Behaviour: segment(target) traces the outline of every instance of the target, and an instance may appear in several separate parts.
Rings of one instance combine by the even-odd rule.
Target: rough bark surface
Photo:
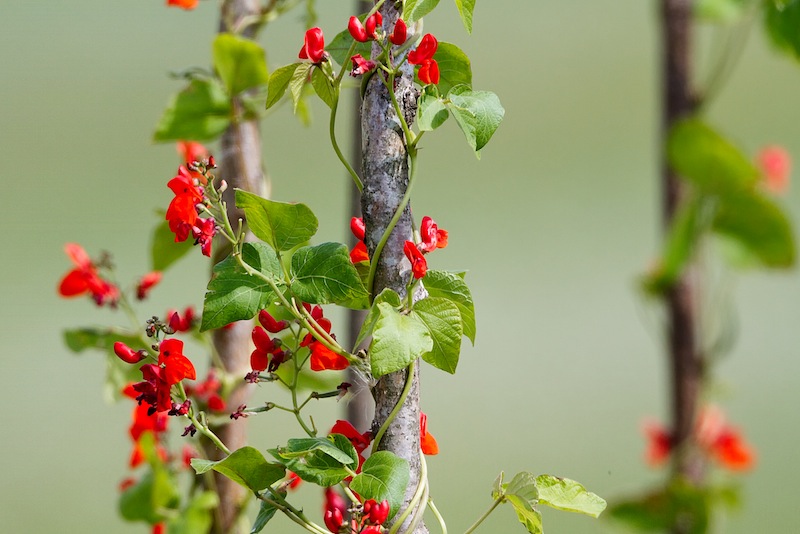
[[[406,192],[409,179],[409,163],[401,126],[388,92],[376,73],[368,84],[362,105],[363,190],[361,203],[366,229],[365,241],[372,258],[376,247]],[[390,451],[409,462],[411,469],[411,477],[405,498],[406,505],[410,500],[419,482],[420,474],[419,397],[419,368],[417,364],[410,393],[399,412],[389,426],[378,448]],[[375,296],[388,287],[403,296],[410,276],[409,267],[403,251],[404,242],[412,237],[411,210],[407,206],[383,250],[378,262],[373,290]],[[398,401],[405,384],[408,372],[404,370],[381,377],[373,391],[375,406],[374,430],[380,427],[386,420]],[[414,102],[413,69],[407,64],[403,74],[396,79],[396,92],[404,116],[412,115],[409,104]],[[385,29],[391,31],[399,14],[393,2],[386,2],[381,9]],[[421,522],[414,532],[420,534],[429,532]],[[373,46],[373,58],[377,52],[377,45]]]
[[[693,433],[694,422],[698,409],[698,399],[703,376],[702,356],[698,347],[697,314],[696,270],[689,267],[667,294],[668,320],[668,341],[671,375],[672,418],[673,446],[677,452],[674,456],[673,473],[687,477],[690,481],[699,482],[703,479],[703,461],[690,452]],[[663,139],[675,122],[694,113],[697,107],[697,99],[692,86],[692,40],[693,0],[662,0],[663,54]],[[662,158],[663,215],[665,227],[669,227],[685,191],[684,186],[668,162],[665,153]],[[676,532],[683,531],[677,527]]]
[[[228,209],[228,215],[234,226],[240,218],[244,219],[244,212],[235,208],[234,188],[239,188],[264,196],[268,193],[262,163],[261,138],[258,123],[254,121],[244,121],[230,125],[220,139],[221,151],[217,159],[219,179],[227,181],[228,187],[224,194]],[[237,322],[230,329],[213,331],[213,342],[227,373],[242,377],[249,371],[250,337],[252,325],[246,322]],[[215,483],[220,501],[212,531],[229,534],[243,531],[237,525],[239,516],[249,497],[241,486],[224,476],[215,472]],[[258,13],[261,9],[258,0],[228,0],[223,3],[220,20],[220,32],[228,31],[232,27],[238,26],[243,19]],[[247,444],[247,419],[241,419],[233,423],[218,426],[213,429],[231,451],[238,449]],[[226,400],[231,411],[247,401],[253,388],[242,380]],[[207,453],[211,459],[221,459],[224,455],[212,445],[207,446]],[[221,261],[230,252],[223,247],[217,246],[214,263]],[[252,36],[251,32],[245,31],[244,36]],[[253,237],[248,231],[248,240]]]

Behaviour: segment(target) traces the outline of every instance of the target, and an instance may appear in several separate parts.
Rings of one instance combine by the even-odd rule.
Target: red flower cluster
[[[421,242],[418,246],[411,241],[406,241],[404,247],[404,252],[411,265],[413,277],[419,279],[424,277],[427,271],[427,262],[423,254],[430,252],[439,248],[446,248],[448,240],[448,231],[439,228],[435,221],[426,215],[422,220],[420,231]]]
[[[758,164],[763,174],[765,187],[771,192],[777,194],[783,194],[788,190],[791,167],[791,159],[787,151],[779,146],[768,146],[761,150],[758,156]]]
[[[354,236],[359,240],[350,253],[351,262],[355,264],[364,261],[369,262],[370,259],[366,245],[364,241],[365,235],[365,227],[363,219],[359,217],[352,217],[350,224],[350,229]]]
[[[325,59],[326,53],[324,49],[324,36],[322,30],[318,27],[308,29],[304,39],[304,44],[299,53],[299,59],[308,59],[313,63],[317,64],[322,62]]]
[[[737,429],[729,425],[725,419],[723,412],[717,406],[708,406],[701,411],[695,423],[694,434],[695,442],[703,452],[729,470],[740,471],[752,468],[755,462],[755,454],[753,450],[745,441]],[[672,437],[669,431],[658,423],[647,421],[644,426],[644,432],[648,440],[648,447],[646,453],[646,460],[648,464],[655,466],[663,464],[669,457],[673,449]]]
[[[170,411],[173,407],[170,394],[171,387],[185,378],[193,380],[196,378],[196,372],[191,362],[182,354],[183,342],[172,338],[163,340],[159,346],[158,364],[145,364],[140,368],[144,380],[133,385],[134,390],[140,394],[135,398],[140,404],[145,403],[149,405],[148,413]]]
[[[64,276],[59,285],[58,291],[61,296],[66,297],[80,296],[88,292],[98,306],[108,305],[114,308],[121,297],[117,286],[103,279],[99,274],[96,266],[82,247],[74,243],[67,243],[63,249],[76,267]]]
[[[419,65],[418,78],[425,84],[438,84],[440,79],[440,74],[438,64],[433,58],[438,47],[438,42],[432,34],[425,34],[417,48],[408,54],[408,62],[413,65]]]
[[[222,383],[217,376],[217,371],[212,367],[208,372],[205,380],[194,386],[186,384],[185,389],[187,396],[192,396],[195,400],[204,404],[211,412],[222,412],[226,410],[226,404],[220,395]]]
[[[163,413],[150,412],[147,405],[136,404],[132,416],[132,422],[129,428],[129,434],[133,442],[133,449],[129,461],[129,466],[134,469],[144,460],[144,456],[140,441],[141,436],[146,432],[152,432],[158,446],[158,452],[162,460],[166,460],[167,456],[166,452],[160,444],[160,436],[167,430],[168,424],[168,418],[167,414]],[[130,398],[136,399],[137,394],[132,385],[128,385],[122,393]]]
[[[347,368],[349,364],[348,360],[344,357],[329,349],[315,337],[312,333],[308,333],[304,338],[300,344],[301,347],[308,347],[311,352],[310,366],[312,370],[316,371],[329,370],[341,370]],[[329,320],[323,316],[323,310],[319,305],[312,308],[308,303],[303,303],[304,308],[308,311],[319,326],[334,339],[336,339],[335,334],[331,334],[331,330],[332,326]]]
[[[180,166],[177,175],[169,181],[167,185],[175,195],[168,207],[165,217],[169,224],[169,228],[175,235],[175,242],[185,241],[191,233],[195,240],[195,244],[200,244],[203,254],[210,257],[212,240],[216,232],[216,224],[213,218],[204,219],[199,217],[196,205],[204,203],[203,189],[185,166]]]
[[[271,338],[264,328],[260,326],[256,326],[252,331],[252,338],[255,348],[251,354],[250,361],[251,369],[255,372],[259,372],[267,370],[270,372],[276,371],[279,366],[286,359],[286,352],[281,349],[282,345],[280,338]]]
[[[198,3],[198,0],[167,0],[167,6],[177,7],[181,8],[185,10],[191,10],[197,7]]]
[[[324,522],[327,528],[334,533],[339,533],[344,523],[344,517],[347,512],[347,503],[343,497],[335,490],[331,486],[325,489],[325,500],[323,516]]]

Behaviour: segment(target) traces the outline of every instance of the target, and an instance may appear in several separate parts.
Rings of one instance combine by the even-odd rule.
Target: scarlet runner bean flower
[[[193,327],[195,320],[195,313],[193,307],[189,306],[184,311],[183,316],[180,315],[177,310],[168,310],[166,314],[165,314],[168,319],[168,325],[175,333],[180,332],[187,332]]]
[[[278,333],[289,327],[289,322],[285,320],[278,321],[266,310],[261,310],[258,315],[259,322],[269,333]]]
[[[365,22],[365,26],[366,32],[368,37],[372,39],[378,39],[378,36],[376,30],[381,27],[383,21],[381,11],[377,11],[367,18]]]
[[[185,10],[191,10],[197,7],[198,3],[198,0],[167,0],[167,6],[177,7],[181,8]]]
[[[701,411],[695,423],[694,436],[696,444],[703,452],[726,468],[736,471],[746,470],[752,468],[755,462],[755,454],[753,450],[744,440],[738,430],[728,424],[721,410],[714,406],[708,406]],[[648,440],[646,459],[650,465],[661,465],[671,454],[673,446],[671,434],[664,428],[656,423],[649,422],[643,427]]]
[[[423,454],[430,455],[435,455],[439,453],[438,444],[434,437],[427,430],[427,418],[426,414],[421,412],[420,415],[420,444]]]
[[[367,523],[373,525],[382,525],[388,518],[390,509],[388,500],[384,500],[378,504],[374,499],[370,499],[363,503],[363,520]]]
[[[783,194],[788,190],[791,165],[791,160],[787,151],[779,146],[768,146],[761,150],[758,156],[757,160],[764,177],[764,184],[769,191],[776,194]]]
[[[392,44],[399,46],[405,43],[407,36],[407,26],[403,19],[399,18],[396,23],[393,31],[389,39]]]
[[[113,284],[101,278],[95,265],[81,246],[74,243],[67,243],[63,249],[76,267],[63,277],[59,285],[58,292],[63,297],[79,296],[88,293],[99,307],[106,304],[115,307],[120,297],[119,289]]]
[[[196,205],[203,202],[203,189],[197,186],[189,171],[186,167],[180,166],[176,176],[169,181],[167,185],[175,195],[168,207],[165,218],[168,222],[170,230],[176,235],[175,242],[181,242],[186,240],[193,229],[198,218]]]
[[[350,224],[351,233],[358,239],[358,242],[350,253],[351,262],[355,264],[364,261],[369,261],[369,256],[367,248],[364,242],[365,234],[365,226],[362,218],[356,217],[352,217]]]
[[[186,384],[185,389],[186,393],[191,396],[196,400],[206,405],[210,411],[217,412],[221,412],[226,410],[226,404],[220,395],[222,384],[217,375],[216,369],[211,368],[203,381],[194,386]]]
[[[304,44],[300,51],[299,56],[300,59],[308,59],[316,64],[322,62],[325,57],[324,42],[324,36],[322,31],[319,27],[315,27],[308,30],[305,35]]]
[[[440,74],[438,64],[433,58],[438,47],[438,42],[432,34],[425,34],[417,48],[408,54],[408,62],[413,65],[421,65],[418,74],[420,81],[426,84],[438,84],[440,79]]]
[[[315,337],[312,333],[308,333],[300,343],[300,347],[308,347],[311,353],[310,362],[310,366],[313,371],[332,370],[341,370],[346,368],[350,365],[347,359],[328,348]],[[335,340],[336,338],[335,334],[331,334],[331,324],[329,320],[323,317],[323,309],[319,306],[314,306],[309,312],[318,325]],[[311,307],[305,302],[304,306],[307,310]]]
[[[362,22],[355,16],[351,16],[348,23],[348,30],[353,39],[357,41],[362,43],[367,42],[369,38]]]
[[[113,349],[115,353],[120,359],[126,363],[133,364],[139,363],[141,361],[147,356],[147,351],[143,350],[135,351],[122,342],[114,342]]]
[[[255,350],[251,354],[250,362],[252,370],[258,372],[268,370],[273,373],[285,359],[286,354],[281,348],[281,340],[277,338],[272,339],[262,326],[255,326],[252,332],[252,339],[255,346]]]
[[[427,271],[427,262],[423,255],[415,244],[411,241],[406,241],[404,247],[404,252],[411,264],[412,273],[415,279],[419,279],[423,278]]]
[[[216,223],[214,218],[209,217],[205,219],[199,218],[196,219],[196,223],[192,227],[192,236],[194,237],[196,245],[200,245],[202,254],[208,257],[211,257],[211,248],[214,237],[216,233]]]
[[[421,249],[423,253],[431,252],[438,248],[446,248],[448,241],[448,231],[439,228],[433,219],[425,215],[421,221],[420,232],[422,242],[419,248]]]
[[[162,273],[159,271],[152,271],[152,272],[145,274],[139,281],[136,288],[136,295],[138,300],[144,300],[147,296],[150,290],[160,282],[162,278]]]
[[[340,434],[345,436],[351,443],[357,452],[358,456],[359,462],[356,472],[360,472],[362,466],[365,460],[361,453],[368,448],[372,440],[372,436],[370,432],[359,433],[352,424],[347,421],[341,420],[337,420],[329,434]]]
[[[372,70],[377,66],[376,62],[371,60],[366,60],[361,54],[357,54],[353,56],[352,55],[351,60],[353,64],[353,68],[350,73],[351,76],[356,77],[364,74]]]

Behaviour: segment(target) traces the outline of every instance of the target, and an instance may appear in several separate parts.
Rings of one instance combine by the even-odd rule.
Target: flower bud
[[[396,23],[393,32],[390,37],[390,40],[393,44],[398,46],[404,44],[407,38],[407,27],[405,22],[400,18]]]
[[[355,16],[351,16],[349,20],[348,26],[348,30],[353,39],[359,42],[364,42],[368,41],[367,33],[363,25],[359,19]]]
[[[123,361],[130,364],[135,364],[143,360],[147,354],[145,350],[135,351],[123,343],[121,342],[115,342],[113,347],[116,355]]]

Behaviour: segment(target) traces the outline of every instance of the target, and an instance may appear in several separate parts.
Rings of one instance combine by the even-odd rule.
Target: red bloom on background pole
[[[438,248],[446,248],[448,241],[448,231],[439,228],[435,221],[428,216],[424,216],[421,222],[420,233],[422,242],[419,248],[424,252],[431,252]]]
[[[168,6],[181,8],[185,10],[191,10],[197,7],[198,3],[198,0],[167,0],[166,4]]]
[[[439,453],[439,449],[438,444],[434,437],[427,431],[427,417],[425,413],[421,412],[420,415],[420,446],[423,454],[430,455],[435,455]]]
[[[440,74],[438,64],[433,58],[438,47],[438,42],[434,36],[430,34],[425,34],[417,48],[408,54],[408,62],[413,65],[421,65],[418,74],[420,81],[426,84],[438,84],[440,79]]]
[[[787,151],[779,146],[768,146],[761,150],[758,156],[757,161],[764,177],[764,184],[769,191],[776,194],[783,194],[788,190],[791,167],[791,159]]]
[[[324,36],[322,30],[318,27],[308,29],[305,35],[304,44],[300,51],[299,56],[300,59],[308,59],[314,63],[319,63],[325,58],[324,41]]]
[[[410,262],[413,276],[417,279],[423,278],[427,271],[427,262],[423,255],[415,244],[411,241],[405,241],[404,251],[406,256]]]
[[[139,281],[137,285],[136,294],[138,300],[144,300],[147,296],[150,290],[162,280],[162,273],[159,271],[152,271],[152,272],[145,274]]]

